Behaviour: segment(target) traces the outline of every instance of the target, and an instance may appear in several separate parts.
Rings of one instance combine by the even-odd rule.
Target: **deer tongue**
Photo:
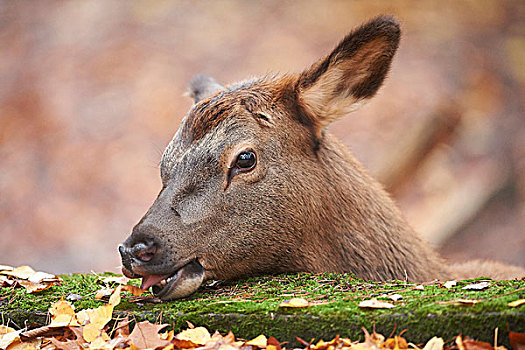
[[[169,277],[171,276],[168,274],[166,275],[155,275],[143,276],[141,286],[140,288],[146,290],[150,288],[152,286]]]

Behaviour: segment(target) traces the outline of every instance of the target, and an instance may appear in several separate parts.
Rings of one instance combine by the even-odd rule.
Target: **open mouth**
[[[182,298],[188,296],[197,290],[204,280],[204,269],[200,263],[195,259],[178,270],[175,273],[166,275],[153,275],[143,276],[141,288],[146,289],[152,287],[152,291],[155,296],[163,300],[168,300]]]

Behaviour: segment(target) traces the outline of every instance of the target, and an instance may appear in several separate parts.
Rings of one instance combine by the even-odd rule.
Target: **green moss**
[[[231,330],[239,337],[252,338],[262,333],[295,344],[295,335],[307,340],[314,338],[330,339],[337,334],[355,339],[362,338],[362,326],[370,330],[375,323],[376,330],[386,335],[406,329],[405,337],[414,343],[423,342],[435,335],[448,339],[460,333],[485,341],[492,341],[494,328],[499,327],[501,340],[506,338],[507,329],[517,332],[525,332],[525,306],[510,308],[507,304],[511,301],[525,297],[525,281],[492,281],[489,288],[479,291],[468,291],[460,288],[477,280],[461,281],[454,288],[446,289],[437,284],[426,285],[424,290],[414,289],[415,285],[403,282],[365,282],[344,274],[292,274],[254,278],[231,282],[224,282],[214,286],[209,283],[189,298],[166,303],[137,302],[130,297],[124,297],[116,309],[118,316],[131,313],[138,320],[160,321],[171,324],[177,331],[187,327],[186,321],[224,332]],[[2,288],[0,294],[0,306],[3,310],[3,319],[11,319],[19,328],[28,322],[45,323],[47,311],[51,303],[71,294],[79,294],[83,299],[72,302],[77,309],[98,307],[102,302],[93,299],[96,291],[104,287],[101,275],[89,274],[62,275],[63,283],[35,295],[28,295],[20,288]],[[372,298],[387,300],[390,294],[402,295],[395,308],[370,310],[358,307],[360,301]],[[302,297],[314,304],[307,308],[280,308],[279,303],[293,297]],[[483,301],[471,306],[438,303],[458,299],[474,299]]]

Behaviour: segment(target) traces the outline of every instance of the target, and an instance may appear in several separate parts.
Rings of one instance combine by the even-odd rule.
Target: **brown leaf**
[[[60,341],[55,338],[49,338],[49,339],[54,346],[58,349],[69,350],[83,350],[83,347],[79,344],[77,340],[72,340]]]
[[[408,344],[406,340],[403,337],[399,336],[395,336],[394,338],[390,338],[385,341],[381,346],[382,348],[386,348],[394,350],[401,350],[408,349]]]
[[[31,294],[45,290],[53,286],[53,283],[35,283],[31,281],[21,280],[17,282],[26,289],[26,292]]]
[[[509,332],[509,339],[513,350],[525,350],[525,333]]]
[[[122,285],[122,290],[125,291],[129,292],[133,295],[135,296],[139,296],[148,291],[133,285]]]
[[[134,328],[129,337],[131,341],[137,348],[142,349],[154,349],[158,347],[162,347],[166,346],[171,342],[164,340],[162,340],[158,332],[169,325],[163,324],[158,325],[152,324],[148,321],[143,321],[136,324]]]
[[[267,341],[267,345],[266,349],[269,350],[281,350],[281,345],[279,341],[274,337],[270,337]]]
[[[466,350],[492,350],[494,349],[492,345],[486,342],[472,340],[470,339],[463,339],[463,344]]]

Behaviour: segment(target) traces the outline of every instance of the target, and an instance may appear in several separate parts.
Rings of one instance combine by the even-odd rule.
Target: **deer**
[[[162,155],[160,166],[162,189],[152,205],[119,249],[123,274],[130,278],[142,278],[142,289],[150,289],[159,299],[168,300],[189,296],[208,280],[228,280],[257,275],[302,272],[320,273],[325,272],[351,273],[362,279],[379,281],[398,280],[417,282],[483,276],[505,279],[525,276],[523,268],[495,262],[475,261],[455,265],[447,263],[413,230],[389,195],[345,146],[327,131],[327,126],[352,112],[375,95],[385,79],[400,41],[400,25],[393,17],[384,15],[372,19],[352,31],[328,54],[300,73],[251,79],[224,86],[208,75],[198,75],[190,82],[190,94],[194,103]]]

